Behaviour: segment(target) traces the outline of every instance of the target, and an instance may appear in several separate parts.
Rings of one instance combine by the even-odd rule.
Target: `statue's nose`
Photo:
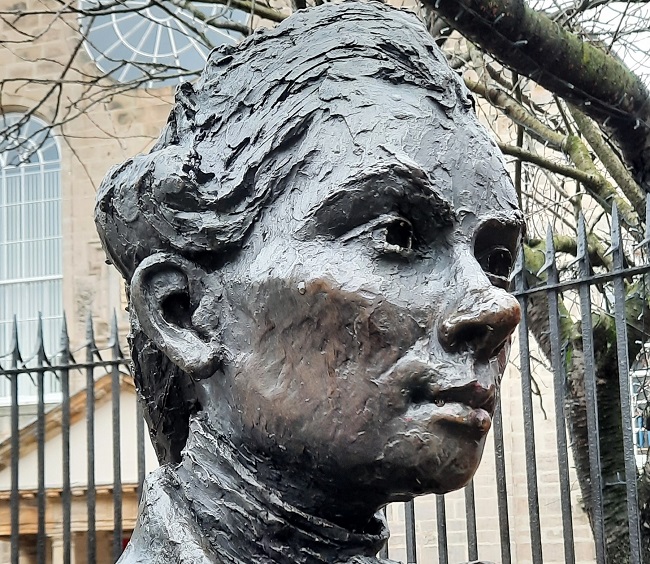
[[[467,350],[471,352],[477,360],[485,362],[496,356],[502,348],[520,321],[521,313],[518,301],[503,289],[491,285],[483,288],[467,291],[448,311],[439,324],[438,329],[438,337],[444,349],[448,352],[459,352]]]

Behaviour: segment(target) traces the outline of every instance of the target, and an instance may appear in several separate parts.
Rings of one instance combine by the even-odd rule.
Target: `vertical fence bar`
[[[436,495],[437,525],[437,536],[439,564],[449,564],[448,546],[447,542],[446,525],[446,511],[444,495]]]
[[[120,349],[116,314],[114,310],[111,328],[112,370],[111,392],[112,396],[113,474],[113,559],[115,563],[120,557],[122,550],[122,495],[120,417],[120,377],[119,362],[122,357],[122,353]]]
[[[61,498],[62,508],[63,550],[63,564],[71,564],[71,494],[70,471],[70,404],[69,371],[66,367],[70,361],[70,345],[66,318],[64,314],[62,322],[60,365],[61,365],[60,374],[62,394],[62,477],[63,481]]]
[[[11,535],[11,564],[19,564],[19,512],[20,508],[19,485],[19,397],[18,376],[17,372],[13,372],[10,377],[11,397],[11,482],[10,505]],[[18,366],[18,362],[22,360],[19,349],[17,319],[15,315],[13,316],[12,335],[11,368],[15,371]]]
[[[497,493],[497,501],[499,520],[501,559],[501,564],[512,564],[510,544],[507,490],[503,431],[502,412],[501,401],[498,402],[493,419],[493,426],[495,457],[495,462]]]
[[[388,547],[388,543],[387,541],[379,552],[378,556],[381,558],[388,558],[389,556]],[[387,509],[385,505],[381,510],[385,520],[387,516]]]
[[[474,485],[473,478],[464,489],[465,499],[466,522],[468,546],[468,560],[478,560],[478,545],[476,520]]]
[[[623,447],[625,462],[626,490],[630,553],[630,564],[638,564],[642,563],[637,484],[637,473],[632,432],[632,413],[628,355],[627,328],[625,306],[625,292],[623,274],[614,277],[614,300],[617,354],[623,437]],[[622,238],[617,208],[614,203],[612,215],[611,247],[613,258],[614,271],[620,271],[624,268]]]
[[[141,498],[145,474],[145,442],[144,419],[143,409],[139,397],[136,401],[136,437],[137,461],[138,489],[137,487],[138,504]]]
[[[407,560],[407,564],[417,564],[416,541],[415,518],[415,509],[414,500],[409,501],[404,503],[405,521],[406,544]]]
[[[86,370],[86,416],[87,438],[87,560],[88,564],[94,564],[96,560],[96,498],[95,475],[95,443],[94,432],[95,428],[94,415],[94,370],[92,366],[88,366]],[[87,320],[86,335],[87,342],[86,355],[86,362],[90,365],[93,361],[96,348],[92,318],[90,313]]]
[[[526,468],[529,505],[529,514],[532,560],[533,564],[543,564],[542,554],[541,533],[539,511],[536,460],[531,380],[530,359],[527,314],[527,303],[525,273],[524,251],[521,247],[514,273],[516,289],[522,312],[521,321],[519,325],[519,341],[520,351],[522,399],[524,420],[524,433],[526,456]]]
[[[45,505],[46,501],[45,494],[45,424],[44,401],[44,372],[43,368],[46,360],[44,348],[42,315],[39,313],[38,317],[37,336],[37,397],[37,504],[38,510],[37,541],[36,545],[37,553],[37,560],[38,564],[45,564],[46,535],[45,524]]]
[[[563,356],[561,352],[561,341],[558,292],[557,288],[547,289],[547,295],[549,318],[549,332],[551,348],[551,360],[553,375],[556,439],[557,445],[560,492],[560,499],[562,511],[563,536],[565,563],[570,564],[575,564],[575,553],[573,531],[569,471],[565,414],[565,392],[566,388]],[[546,260],[542,270],[547,272],[547,284],[559,284],[559,277],[556,262],[553,234],[550,224],[547,231],[546,250]]]
[[[589,439],[589,456],[593,528],[597,564],[605,564],[605,540],[602,497],[602,477],[600,457],[597,396],[594,363],[593,328],[592,319],[590,288],[588,280],[590,269],[587,240],[584,217],[580,213],[578,225],[577,259],[579,278],[582,282],[579,286],[579,291],[581,315],[581,326],[585,371],[584,379],[587,423]]]

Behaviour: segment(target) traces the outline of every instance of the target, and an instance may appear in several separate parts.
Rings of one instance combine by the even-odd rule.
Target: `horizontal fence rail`
[[[579,217],[574,256],[569,263],[559,259],[550,227],[546,236],[543,266],[532,271],[522,248],[512,275],[513,289],[523,313],[517,336],[520,383],[517,402],[524,425],[521,431],[524,456],[521,465],[521,482],[512,474],[511,423],[504,416],[505,406],[498,406],[492,420],[493,461],[494,475],[490,484],[493,503],[486,508],[484,483],[470,482],[462,492],[461,517],[453,494],[433,496],[426,506],[419,499],[383,509],[391,524],[397,524],[394,537],[379,555],[412,564],[458,562],[458,542],[464,543],[462,560],[499,559],[504,564],[516,564],[521,557],[533,563],[562,562],[573,564],[582,559],[577,553],[578,521],[586,523],[596,564],[619,564],[611,558],[611,518],[607,513],[613,487],[620,491],[623,516],[616,524],[627,563],[641,564],[650,562],[644,553],[638,484],[650,443],[648,401],[639,399],[650,390],[649,366],[650,344],[643,326],[649,310],[645,284],[650,268],[647,261],[650,232],[641,248],[634,249],[636,264],[629,262],[617,212],[614,206],[607,273],[596,272],[590,260],[590,249],[584,219]],[[14,342],[8,354],[0,358],[0,377],[10,382],[10,436],[0,444],[0,471],[6,454],[11,471],[10,494],[10,563],[18,564],[22,543],[20,475],[21,437],[26,427],[21,426],[19,389],[21,378],[34,382],[37,391],[35,422],[28,422],[36,438],[37,486],[34,493],[37,527],[31,535],[38,564],[50,561],[46,518],[50,501],[45,483],[49,465],[60,464],[62,480],[60,495],[63,564],[69,564],[73,558],[73,507],[75,503],[71,482],[71,448],[84,450],[87,474],[83,497],[85,503],[84,558],[94,564],[99,556],[97,461],[98,440],[112,442],[112,530],[109,553],[116,562],[131,531],[126,529],[125,506],[122,470],[127,459],[137,466],[137,497],[145,475],[145,429],[140,405],[135,415],[136,455],[124,451],[120,423],[125,413],[120,397],[122,379],[130,375],[129,362],[120,350],[117,323],[114,316],[108,345],[99,350],[89,317],[84,346],[72,352],[64,320],[60,350],[53,355],[45,355],[42,322],[39,326],[37,354],[24,361],[19,347],[17,324],[14,320]],[[616,472],[610,457],[603,452],[603,418],[611,407],[602,403],[604,384],[597,368],[604,346],[599,332],[606,318],[612,339],[609,353],[615,356],[616,427],[621,433]],[[540,454],[537,426],[542,422],[535,371],[544,364],[548,370],[549,393],[552,401],[554,455]],[[44,378],[52,376],[60,383],[59,415],[61,427],[61,459],[45,459],[48,428]],[[110,378],[111,428],[99,428],[95,415],[97,379]],[[85,445],[71,445],[71,397],[81,394],[85,403]],[[561,556],[548,543],[544,524],[549,505],[559,506],[557,536],[561,537]],[[627,309],[631,288],[644,304],[634,320]],[[551,501],[543,490],[550,475],[557,484],[557,493]],[[584,431],[585,453],[576,452],[576,433]],[[586,424],[582,430],[575,425],[576,410],[582,410]],[[491,538],[484,534],[486,511],[492,518]],[[577,380],[574,364],[579,353],[583,372]],[[72,374],[84,385],[72,390]],[[538,334],[533,329],[541,320],[545,330]],[[546,347],[545,360],[540,360],[538,348]],[[571,395],[582,389],[580,403]],[[567,344],[567,331],[572,331],[572,344]],[[575,326],[567,327],[567,319],[575,319]],[[522,544],[522,523],[527,538]]]

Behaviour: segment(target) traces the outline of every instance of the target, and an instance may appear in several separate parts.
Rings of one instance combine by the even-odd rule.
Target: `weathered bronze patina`
[[[161,465],[147,480],[137,528],[121,563],[292,563],[381,562],[374,556],[388,538],[380,507],[424,493],[452,491],[469,482],[479,463],[506,360],[509,337],[521,316],[516,300],[504,289],[523,225],[514,191],[495,144],[478,123],[465,88],[415,16],[380,5],[347,3],[298,12],[273,30],[258,31],[238,46],[214,51],[199,82],[180,86],[167,126],[149,154],[139,155],[110,171],[99,192],[95,218],[106,252],[128,284],[132,328],[131,342],[137,386]]]

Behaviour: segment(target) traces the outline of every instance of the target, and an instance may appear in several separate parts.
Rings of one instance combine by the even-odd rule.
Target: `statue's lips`
[[[419,360],[398,363],[395,376],[400,380],[402,394],[406,400],[406,411],[404,415],[406,419],[425,419],[465,425],[482,434],[488,432],[491,426],[491,418],[495,411],[497,394],[495,383],[486,387],[479,382],[473,372],[467,371],[464,378],[455,378],[453,384],[448,379],[440,377],[440,369]]]
[[[447,404],[456,403],[464,405],[473,409],[482,409],[489,413],[490,415],[494,413],[496,402],[496,390],[494,385],[487,388],[483,387],[476,381],[471,382],[460,386],[445,388],[435,383],[421,383],[415,386],[411,391],[411,398],[414,403],[432,403],[439,407],[442,407]]]
[[[443,423],[452,425],[456,428],[462,428],[464,433],[468,433],[475,438],[479,438],[483,436],[490,430],[492,421],[490,412],[482,408],[473,408],[461,403],[448,403],[441,406],[430,403],[425,404],[414,404],[409,407],[402,417],[406,421],[418,422],[418,426],[423,424],[431,430],[430,425]]]

